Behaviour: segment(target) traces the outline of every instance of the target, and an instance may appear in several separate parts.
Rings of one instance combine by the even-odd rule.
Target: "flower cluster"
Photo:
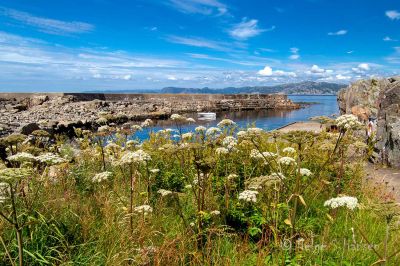
[[[29,153],[23,152],[21,152],[14,155],[9,156],[7,159],[10,161],[16,162],[20,162],[35,161],[36,159],[37,158],[33,155]]]
[[[356,116],[351,114],[347,114],[345,115],[340,116],[336,119],[336,123],[339,128],[346,129],[354,129],[360,126],[361,124]]]
[[[309,169],[305,168],[300,168],[300,173],[303,177],[304,176],[308,177],[312,175],[312,173]]]
[[[186,133],[182,134],[182,139],[187,140],[191,139],[193,137],[193,133],[191,132]]]
[[[141,126],[142,128],[149,127],[153,125],[153,121],[150,119],[146,119],[145,121],[141,123]]]
[[[0,203],[4,203],[9,197],[10,191],[10,185],[7,183],[4,182],[0,183]]]
[[[261,134],[262,134],[263,130],[261,128],[257,128],[255,127],[253,128],[248,128],[247,130],[247,134],[251,136],[257,136]]]
[[[170,118],[172,120],[177,122],[181,121],[185,121],[187,119],[183,116],[178,114],[172,114]]]
[[[294,148],[290,147],[287,147],[283,149],[284,154],[285,153],[292,154],[296,153],[296,150]]]
[[[195,128],[195,132],[200,133],[204,133],[207,129],[207,128],[203,126],[199,126]]]
[[[134,211],[140,214],[148,215],[149,214],[153,212],[153,208],[151,206],[147,205],[142,205],[137,207],[136,208],[135,206]]]
[[[282,157],[278,160],[278,164],[279,162],[281,165],[285,165],[287,166],[292,165],[296,165],[296,163],[295,159],[294,159],[291,157]]]
[[[100,133],[106,133],[112,130],[111,129],[109,126],[105,125],[106,126],[102,126],[98,127],[97,131]]]
[[[257,200],[257,196],[258,192],[253,190],[244,190],[244,191],[240,193],[238,199],[241,200],[248,202],[254,202],[254,204]]]
[[[151,156],[147,153],[142,150],[138,150],[134,152],[128,152],[124,153],[120,160],[119,164],[126,164],[139,163],[143,163],[151,160]]]
[[[160,189],[156,192],[158,193],[163,197],[167,196],[173,193],[172,191],[167,190],[163,189]]]
[[[99,173],[95,175],[92,179],[92,182],[95,183],[99,183],[108,179],[111,178],[112,174],[112,173],[107,171],[105,172]]]
[[[232,136],[228,136],[223,139],[222,144],[224,146],[230,151],[234,150],[237,144],[237,140],[233,137]]]
[[[64,159],[59,156],[59,155],[51,153],[47,153],[40,155],[35,158],[39,161],[39,162],[44,163],[48,165],[55,165],[67,162],[68,161]]]
[[[220,121],[217,125],[217,126],[222,128],[224,127],[235,126],[236,124],[235,122],[229,119],[224,119]]]
[[[211,127],[207,129],[206,134],[207,135],[216,135],[220,133],[221,131],[219,128],[215,127]]]
[[[354,197],[346,196],[342,196],[340,197],[332,198],[326,201],[325,200],[324,206],[326,207],[330,207],[331,209],[335,209],[339,207],[346,207],[351,210],[354,210],[357,206],[358,208],[358,199]]]
[[[228,154],[229,152],[229,150],[227,148],[223,147],[217,147],[215,151],[217,155]]]

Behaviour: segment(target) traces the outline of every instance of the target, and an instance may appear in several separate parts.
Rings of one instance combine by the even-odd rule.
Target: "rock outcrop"
[[[342,114],[347,114],[351,113],[358,116],[363,121],[368,121],[369,118],[376,119],[376,153],[375,160],[396,167],[400,167],[400,77],[392,77],[394,78],[380,79],[361,80],[352,84],[339,92],[338,97],[339,108]]]
[[[55,132],[73,132],[73,127],[81,127],[89,129],[96,129],[99,124],[99,118],[106,119],[106,123],[120,124],[130,121],[139,121],[147,118],[158,119],[166,118],[173,113],[183,113],[203,111],[242,110],[271,109],[295,109],[301,107],[289,100],[286,95],[268,94],[240,94],[236,95],[208,94],[178,94],[104,94],[74,93],[36,94],[0,93],[0,135],[8,134],[14,132],[23,132],[28,133],[38,127]]]

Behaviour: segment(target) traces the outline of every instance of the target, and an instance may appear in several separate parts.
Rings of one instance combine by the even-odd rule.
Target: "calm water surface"
[[[199,121],[194,125],[183,126],[183,132],[193,131],[196,126],[201,125],[208,127],[212,126],[216,126],[218,122],[225,118],[229,118],[237,123],[239,127],[246,127],[249,125],[254,125],[257,127],[267,130],[272,130],[293,122],[302,121],[306,121],[315,116],[322,116],[320,115],[328,116],[339,113],[336,96],[308,96],[301,95],[297,96],[289,96],[290,99],[295,102],[303,102],[314,103],[304,108],[296,110],[269,110],[249,111],[227,112],[223,112],[217,113],[217,119],[213,121]],[[167,128],[174,128],[174,124],[168,120],[163,121],[158,121],[154,129],[152,130],[156,131]],[[149,133],[149,129],[145,129],[141,132],[138,132],[135,137],[142,139],[146,139]],[[187,116],[197,119],[197,114]]]

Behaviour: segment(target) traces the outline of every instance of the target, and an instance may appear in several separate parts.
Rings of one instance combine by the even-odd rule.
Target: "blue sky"
[[[0,91],[63,91],[141,89],[159,89],[166,86],[213,87],[269,85],[310,80],[346,83],[362,78],[397,75],[400,71],[400,2],[392,0],[345,0],[295,0],[291,1],[271,0],[84,0],[77,1],[65,0],[0,0]]]

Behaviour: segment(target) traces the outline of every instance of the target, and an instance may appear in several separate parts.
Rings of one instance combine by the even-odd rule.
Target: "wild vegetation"
[[[104,125],[95,133],[76,128],[76,138],[72,140],[59,136],[52,137],[45,131],[37,130],[30,137],[14,134],[2,139],[1,145],[7,149],[0,171],[0,265],[371,265],[400,265],[398,223],[398,208],[393,203],[380,197],[383,192],[369,189],[363,185],[363,165],[370,148],[355,132],[360,125],[354,116],[346,115],[329,122],[337,123],[338,131],[315,134],[307,132],[293,132],[285,134],[264,131],[251,126],[240,130],[232,120],[222,120],[217,127],[206,128],[199,125],[194,132],[183,132],[182,125],[195,122],[177,114],[171,117],[177,128],[153,132],[152,121],[147,119],[142,125],[114,128]],[[135,133],[140,130],[150,130],[150,138],[142,141],[135,138]]]

